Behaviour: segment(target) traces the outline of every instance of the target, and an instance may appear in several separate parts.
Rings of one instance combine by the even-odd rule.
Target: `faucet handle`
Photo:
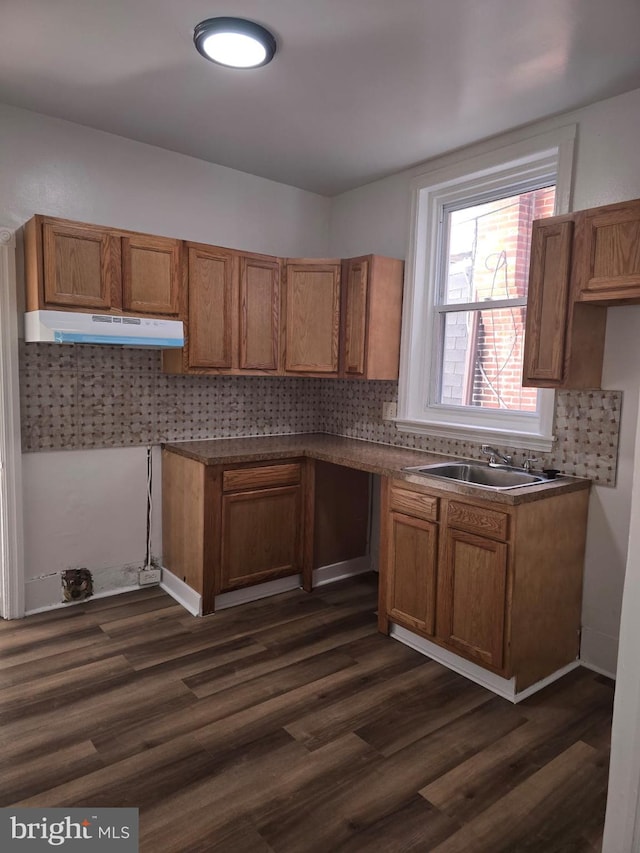
[[[540,460],[536,457],[528,456],[524,461],[522,466],[524,470],[529,471],[531,468],[533,463],[537,462]]]

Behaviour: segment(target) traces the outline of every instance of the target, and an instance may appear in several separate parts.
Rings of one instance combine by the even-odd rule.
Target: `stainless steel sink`
[[[432,465],[424,466],[408,467],[404,469],[407,473],[420,474],[444,478],[495,490],[506,490],[540,483],[548,482],[546,477],[508,466],[492,466],[480,463],[437,463]]]

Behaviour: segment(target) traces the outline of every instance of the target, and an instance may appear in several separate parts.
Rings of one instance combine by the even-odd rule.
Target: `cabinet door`
[[[88,226],[47,222],[43,223],[44,302],[53,306],[75,307],[87,309],[106,310],[121,307],[120,239],[106,230]]]
[[[389,552],[387,556],[387,614],[389,619],[422,634],[433,635],[435,630],[436,575],[438,524],[393,512],[389,516],[390,529],[388,543]]]
[[[449,528],[446,533],[446,555],[439,579],[438,636],[454,651],[482,665],[501,670],[504,660],[507,561],[507,545],[470,533]]]
[[[297,261],[287,263],[286,276],[286,372],[337,374],[338,366],[339,319],[340,299],[340,262],[313,263]]]
[[[553,219],[534,222],[532,237],[523,370],[524,383],[539,381],[550,384],[563,382],[570,285],[571,253],[573,234],[573,222],[569,219]]]
[[[640,298],[640,200],[588,210],[578,214],[576,242],[580,248],[579,287],[581,300],[604,302]]]
[[[177,240],[140,234],[122,236],[123,296],[123,309],[134,313],[178,317],[180,310],[181,270],[180,266],[181,252],[181,242]]]
[[[368,261],[364,260],[348,261],[345,267],[345,322],[344,345],[344,372],[351,375],[362,376],[365,372],[366,339],[367,321],[367,300],[369,269]]]
[[[233,254],[220,248],[191,246],[188,250],[188,297],[189,301],[188,318],[188,362],[190,367],[227,369],[232,367],[232,316]]]
[[[222,590],[228,590],[302,572],[302,486],[293,486],[224,494],[222,501],[222,533],[221,568]]]
[[[277,370],[278,366],[280,315],[280,262],[276,259],[269,259],[242,255],[240,262],[240,358],[239,365],[241,369],[264,370]]]

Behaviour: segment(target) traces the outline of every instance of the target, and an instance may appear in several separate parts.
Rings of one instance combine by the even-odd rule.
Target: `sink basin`
[[[487,464],[477,463],[437,463],[432,465],[411,467],[403,469],[410,473],[440,477],[500,491],[549,481],[545,477],[520,469],[507,466],[492,467]]]

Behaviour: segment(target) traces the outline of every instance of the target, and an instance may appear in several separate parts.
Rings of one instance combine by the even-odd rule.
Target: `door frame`
[[[20,426],[19,360],[18,341],[18,316],[16,274],[16,244],[15,233],[8,228],[0,227],[0,617],[7,619],[23,618],[25,610],[23,508],[22,493],[22,456]]]

